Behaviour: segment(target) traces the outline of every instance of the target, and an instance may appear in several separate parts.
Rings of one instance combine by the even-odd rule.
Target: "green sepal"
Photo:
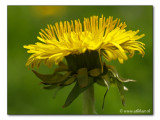
[[[119,76],[117,71],[116,68],[110,65],[107,65],[108,71],[107,75],[102,76],[106,78],[104,79],[108,81],[105,82],[109,81],[108,84],[115,84],[118,88],[120,95],[121,101],[122,99],[122,104],[124,107],[125,103],[125,98],[124,87],[122,82],[126,82],[133,81],[135,80],[123,79]]]
[[[101,73],[101,69],[97,68],[96,68],[94,69],[93,69],[89,71],[89,75],[93,76],[91,77],[96,77],[100,75]]]
[[[63,88],[65,87],[63,86],[58,86],[54,92],[53,96],[53,100],[54,99],[59,91]]]
[[[108,69],[106,63],[103,63],[103,71],[102,75],[104,75],[108,73]]]
[[[109,87],[112,81],[112,80],[108,74],[101,76],[102,79],[105,85],[105,86]]]
[[[104,86],[106,86],[106,81],[108,85],[109,85],[109,87],[112,82],[112,78],[110,78],[109,73],[105,74],[104,74],[98,77],[97,77],[96,81],[99,85]]]
[[[108,92],[109,88],[108,86],[107,89],[104,95],[103,100],[102,107],[102,111],[104,108],[105,98]]]
[[[112,81],[108,74],[108,73],[102,76],[101,77],[103,81],[103,83],[107,88],[107,89],[104,95],[103,100],[102,107],[102,111],[104,108],[105,98],[107,94],[110,87],[110,85]]]
[[[85,67],[89,70],[91,70],[95,68],[101,68],[101,63],[100,59],[101,61],[100,55],[98,51],[86,50],[86,52],[81,54],[76,54],[78,55],[74,54],[71,54],[67,56],[65,56],[69,70],[73,71],[74,72],[78,72],[76,71],[80,68],[84,68]]]
[[[97,84],[101,85],[102,86],[106,86],[103,79],[100,77],[96,77],[95,79]]]
[[[49,75],[41,74],[33,70],[32,70],[37,77],[43,81],[42,83],[47,84],[45,85],[49,84],[48,85],[60,83],[60,82],[64,81],[70,76],[71,72],[68,72],[63,75],[59,73]]]
[[[104,83],[104,79],[106,81],[110,81],[111,80],[110,77],[107,66],[104,62],[103,69],[103,73],[100,74],[96,79],[97,84],[101,85],[102,86],[106,86],[105,81]]]
[[[122,101],[122,104],[124,107],[125,103],[125,95],[124,91],[125,93],[123,83],[118,80],[115,80],[117,86],[120,94],[120,97]]]
[[[54,74],[58,72],[63,72],[68,70],[68,66],[62,62],[59,63],[57,68],[55,68],[54,73]]]
[[[56,85],[51,85],[43,87],[43,89],[48,90],[54,89],[58,87],[57,83]]]
[[[116,80],[119,80],[121,82],[135,82],[135,80],[129,79],[125,79],[119,76],[119,75],[115,67],[110,65],[106,65],[105,63],[106,68],[107,68],[109,73],[111,77],[116,78],[118,79]]]
[[[99,80],[99,78],[96,82],[98,85],[105,86],[104,82],[102,81],[104,80]]]
[[[76,75],[72,75],[72,77],[71,77],[61,84],[59,85],[62,86],[66,86],[72,84],[74,81],[75,83]]]
[[[107,86],[107,89],[104,96],[102,108],[103,110],[105,97],[109,89],[110,85],[111,84],[116,85],[117,89],[118,88],[120,96],[122,103],[123,107],[125,104],[125,90],[129,90],[122,84],[125,82],[135,82],[135,80],[127,79],[123,79],[125,78],[120,77],[115,67],[110,65],[106,65],[104,62],[103,70],[104,69],[103,73],[99,76],[96,82],[101,85],[103,86]]]
[[[80,68],[78,71],[77,75],[77,79],[78,83],[81,88],[86,87],[88,84],[88,80],[89,82],[88,77],[88,73],[87,68]]]
[[[91,86],[94,82],[93,78],[89,77],[88,80],[89,78],[89,82],[87,86],[82,88],[80,87],[78,82],[77,81],[74,87],[71,91],[66,100],[64,106],[63,104],[63,108],[69,106],[80,94]]]
[[[119,76],[116,78],[121,82],[136,82],[136,80],[128,79],[123,78]]]
[[[53,85],[51,85],[44,87],[43,88],[43,89],[48,90],[57,89],[54,91],[53,98],[55,98],[57,94],[64,86],[60,86],[57,84]]]

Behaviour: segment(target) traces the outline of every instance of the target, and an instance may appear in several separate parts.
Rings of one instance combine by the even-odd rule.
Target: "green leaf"
[[[80,94],[91,86],[94,82],[93,78],[89,77],[89,82],[87,86],[82,88],[80,87],[78,82],[76,83],[74,87],[71,91],[66,100],[64,106],[63,104],[63,108],[69,106]]]
[[[97,68],[90,70],[89,73],[92,77],[96,77],[100,75],[101,73],[101,69]]]
[[[87,86],[88,84],[88,75],[87,68],[82,68],[78,70],[77,78],[79,86],[82,88]]]
[[[67,72],[67,73],[63,75],[58,73],[49,75],[41,74],[33,70],[32,70],[37,77],[42,80],[44,84],[56,84],[61,82],[65,80],[70,76],[71,72]]]

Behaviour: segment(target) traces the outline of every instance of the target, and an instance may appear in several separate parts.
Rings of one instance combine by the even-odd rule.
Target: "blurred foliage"
[[[123,114],[125,113],[120,113],[120,109],[129,110],[138,110],[136,109],[146,110],[150,109],[150,114],[152,114],[153,108],[153,42],[152,38],[153,32],[153,23],[152,19],[153,11],[153,6],[8,6],[8,114],[82,114],[82,95],[79,96],[70,106],[66,108],[62,108],[67,96],[73,87],[73,85],[66,87],[59,91],[55,99],[53,99],[54,89],[53,91],[49,91],[42,89],[42,85],[40,84],[40,80],[34,75],[32,71],[27,69],[25,66],[25,64],[29,56],[30,56],[23,47],[23,45],[33,44],[38,41],[36,38],[41,28],[45,28],[49,24],[53,24],[56,22],[68,20],[68,21],[78,19],[78,18],[82,21],[84,17],[88,17],[92,15],[96,15],[100,16],[103,14],[105,17],[112,16],[115,18],[119,18],[127,23],[127,30],[135,30],[140,29],[140,34],[144,33],[145,37],[140,40],[146,44],[145,55],[143,59],[137,52],[133,58],[128,60],[121,64],[117,61],[112,61],[107,64],[115,66],[122,77],[129,78],[137,80],[137,83],[125,83],[129,90],[126,94],[126,106],[124,107],[122,106],[118,90],[115,86],[111,87],[106,97],[104,110],[101,109],[103,98],[106,88],[95,84],[95,103],[96,109],[98,114]],[[49,68],[42,64],[39,69],[34,68],[41,73],[52,73],[55,67]],[[149,114],[147,113],[138,113],[141,114]]]

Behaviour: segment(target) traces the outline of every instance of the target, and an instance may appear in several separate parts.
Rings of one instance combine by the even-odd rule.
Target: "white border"
[[[160,50],[160,36],[159,38],[160,30],[160,4],[159,0],[51,0],[53,1],[47,0],[0,0],[0,50],[1,54],[0,55],[0,103],[0,119],[3,120],[29,120],[27,119],[34,120],[41,120],[48,119],[46,120],[61,119],[67,119],[72,120],[76,118],[77,119],[83,119],[87,117],[88,118],[89,117],[94,120],[99,118],[100,117],[101,120],[105,119],[106,120],[111,119],[115,120],[119,119],[128,120],[128,119],[133,120],[143,119],[148,120],[154,119],[156,120],[160,118],[159,110],[160,104],[160,95],[158,91],[160,91],[160,86],[159,88],[160,82],[160,78],[159,74],[160,70],[160,55],[158,54]],[[140,115],[138,116],[134,115],[132,116],[128,115],[124,116],[114,116],[108,115],[104,116],[52,116],[54,115],[46,116],[40,115],[39,117],[38,115],[34,116],[35,115],[29,116],[31,115],[23,116],[24,115],[18,116],[14,115],[14,116],[7,115],[7,5],[153,5],[154,7],[154,38],[154,89],[154,112],[153,110],[154,115],[150,115],[144,116]]]

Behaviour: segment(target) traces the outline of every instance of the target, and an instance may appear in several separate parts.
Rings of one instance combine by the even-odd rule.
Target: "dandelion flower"
[[[29,49],[27,53],[32,53],[26,64],[28,66],[31,64],[32,67],[39,66],[39,65],[43,60],[47,66],[51,67],[54,63],[58,64],[59,62],[63,60],[63,58],[72,55],[79,55],[84,53],[93,51],[97,51],[100,56],[104,56],[104,58],[108,61],[118,59],[120,63],[123,63],[123,61],[128,59],[127,53],[131,57],[133,56],[135,51],[139,51],[141,53],[140,54],[144,55],[144,43],[143,43],[137,40],[141,38],[145,35],[144,34],[140,35],[136,35],[139,31],[140,30],[134,31],[131,30],[127,31],[125,29],[127,24],[120,22],[120,19],[117,19],[113,20],[113,17],[106,18],[102,16],[102,17],[98,19],[98,16],[93,16],[89,18],[84,18],[83,25],[82,24],[79,19],[74,21],[68,22],[69,21],[64,21],[64,23],[61,22],[54,25],[46,25],[49,27],[44,30],[42,28],[40,33],[39,31],[40,36],[36,37],[42,42],[38,42],[33,45],[26,45],[23,47]]]
[[[112,60],[117,60],[122,63],[130,57],[134,56],[135,51],[138,51],[143,57],[145,53],[144,50],[144,43],[137,41],[143,37],[144,37],[144,34],[138,35],[139,30],[134,31],[124,29],[128,26],[124,22],[120,22],[120,19],[113,20],[113,17],[110,16],[107,18],[103,17],[99,18],[96,16],[92,16],[89,18],[84,18],[83,23],[79,19],[71,22],[66,21],[57,23],[54,25],[47,25],[47,29],[41,29],[38,38],[39,42],[29,45],[24,45],[24,48],[29,49],[27,52],[32,54],[29,58],[26,64],[29,68],[30,64],[32,68],[40,66],[41,62],[44,62],[48,67],[52,67],[53,64],[57,64],[58,68],[55,69],[54,74],[50,75],[44,75],[37,72],[33,70],[37,77],[41,79],[43,84],[51,86],[44,87],[47,89],[54,88],[58,86],[65,86],[76,82],[75,86],[72,90],[67,99],[64,106],[65,107],[72,103],[75,98],[81,93],[87,89],[95,83],[95,82],[99,84],[107,87],[107,92],[111,83],[116,84],[119,90],[121,97],[123,105],[124,103],[124,93],[123,91],[128,89],[121,83],[126,82],[134,81],[135,80],[125,79],[121,78],[115,68],[110,65],[106,65],[102,60],[103,56],[108,62]],[[63,62],[64,57],[67,60],[67,66]],[[63,75],[58,72],[66,72]]]

